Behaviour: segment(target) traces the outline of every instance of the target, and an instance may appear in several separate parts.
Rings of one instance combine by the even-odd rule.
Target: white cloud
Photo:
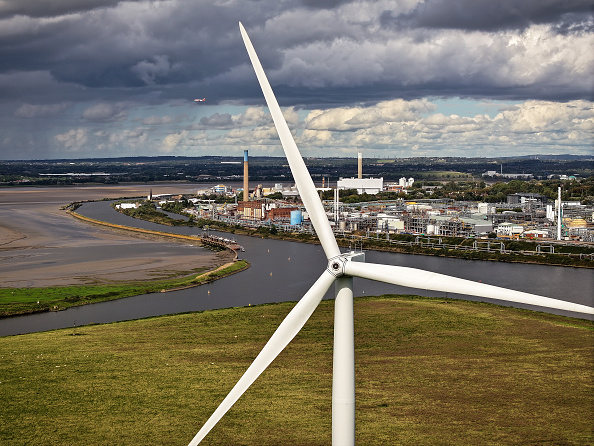
[[[479,156],[484,153],[484,148],[505,150],[513,145],[540,153],[547,153],[575,145],[576,141],[594,142],[594,108],[589,101],[573,101],[566,103],[542,101],[527,101],[492,117],[482,113],[472,116],[446,115],[440,112],[426,113],[434,108],[432,103],[413,104],[399,103],[394,108],[387,103],[380,103],[373,107],[361,108],[344,108],[325,111],[315,110],[306,119],[306,127],[297,142],[316,147],[321,151],[323,147],[336,149],[344,147],[384,151],[416,146],[417,155],[430,154],[438,147],[446,154],[461,156]],[[352,124],[358,116],[363,116],[356,125]]]
[[[594,42],[591,34],[565,35],[555,33],[549,25],[534,25],[523,31],[507,31],[495,33],[471,32],[447,29],[443,30],[397,31],[381,34],[381,39],[361,35],[357,38],[338,38],[316,41],[289,48],[284,53],[284,61],[281,67],[269,70],[276,83],[284,83],[296,87],[319,88],[355,86],[373,88],[377,85],[392,85],[400,91],[413,93],[421,88],[433,89],[435,85],[440,85],[441,90],[455,89],[472,91],[478,88],[496,95],[500,89],[515,88],[546,95],[564,95],[569,92],[588,91],[592,86],[592,71],[594,67],[594,52],[590,51]]]
[[[232,119],[234,126],[242,127],[259,126],[271,124],[272,120],[268,111],[261,107],[248,107],[243,113],[239,114],[233,116]]]
[[[67,151],[71,152],[75,152],[79,151],[84,148],[87,144],[89,139],[89,130],[82,128],[72,129],[64,133],[55,135],[55,139],[57,143]]]
[[[126,147],[136,148],[140,148],[144,147],[147,143],[149,138],[147,131],[143,128],[132,129],[124,130],[120,132],[111,132],[107,135],[107,139],[109,143],[110,147],[117,147],[123,144]]]
[[[161,143],[159,148],[159,152],[168,154],[176,151],[183,142],[188,135],[188,131],[182,131],[180,132],[172,133],[164,137]]]
[[[193,129],[230,129],[261,127],[272,128],[273,122],[268,109],[263,107],[247,107],[243,112],[235,114],[225,113],[215,113],[209,116],[202,117],[198,123],[192,126]],[[285,119],[290,126],[297,126],[299,122],[299,116],[294,107],[282,108]]]
[[[313,110],[306,119],[306,128],[310,130],[323,130],[350,131],[373,127],[388,122],[405,122],[419,119],[421,114],[432,110],[436,107],[426,100],[422,100],[406,101],[399,99],[398,100],[384,101],[370,107],[365,107],[337,108],[324,111],[320,110]]]
[[[541,132],[565,132],[573,130],[594,131],[594,107],[591,103],[584,101],[573,101],[566,103],[557,103],[537,101],[528,101],[511,110],[505,111],[497,115],[495,119],[502,121],[512,132],[525,134]]]

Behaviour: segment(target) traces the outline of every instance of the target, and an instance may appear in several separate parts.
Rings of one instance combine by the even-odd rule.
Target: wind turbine
[[[354,343],[353,276],[407,287],[476,296],[588,314],[594,314],[594,308],[454,277],[413,268],[388,265],[365,263],[363,254],[341,253],[312,180],[293,138],[250,40],[243,26],[239,23],[240,31],[272,117],[301,197],[328,260],[328,265],[321,275],[286,317],[241,378],[188,445],[197,446],[214,426],[297,334],[309,318],[333,283],[335,284],[335,306],[332,405],[332,444],[336,446],[348,446],[355,444],[355,390]]]

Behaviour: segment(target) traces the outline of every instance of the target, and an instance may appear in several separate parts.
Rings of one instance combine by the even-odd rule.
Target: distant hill
[[[241,181],[243,174],[243,154],[236,156],[208,156],[192,157],[172,156],[71,159],[4,161],[0,164],[0,185],[63,185],[87,183],[99,183],[110,184],[130,182],[173,181],[198,182],[222,182]],[[529,155],[513,157],[488,158],[472,157],[363,158],[363,176],[368,177],[382,177],[386,181],[395,181],[404,176],[424,181],[477,181],[482,179],[482,174],[488,171],[523,174],[530,174],[537,178],[544,179],[551,175],[564,175],[584,178],[594,175],[594,156],[565,154],[561,155]],[[333,182],[342,177],[352,177],[357,175],[357,157],[328,158],[306,157],[305,161],[314,180],[319,181],[323,178]],[[250,182],[293,182],[292,175],[285,157],[250,156]]]

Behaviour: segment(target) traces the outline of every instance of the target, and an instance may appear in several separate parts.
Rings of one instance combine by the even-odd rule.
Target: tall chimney
[[[361,179],[362,179],[362,153],[360,152],[358,152],[358,178]]]
[[[248,175],[248,150],[244,150],[244,171],[243,198],[243,202],[248,202],[249,200],[249,196]]]
[[[561,188],[559,185],[558,190],[557,211],[557,240],[561,240],[562,238],[562,209],[561,192]]]

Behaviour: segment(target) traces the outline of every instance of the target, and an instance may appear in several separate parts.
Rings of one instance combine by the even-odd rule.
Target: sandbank
[[[142,196],[151,186],[141,185],[116,187],[99,186],[95,187],[34,188],[0,189],[0,287],[40,287],[122,282],[165,278],[191,274],[199,270],[214,269],[230,261],[234,256],[229,252],[215,252],[187,243],[182,244],[158,237],[146,237],[89,224],[73,218],[60,208],[73,201],[130,196]],[[162,187],[169,193],[187,193],[188,185]]]

